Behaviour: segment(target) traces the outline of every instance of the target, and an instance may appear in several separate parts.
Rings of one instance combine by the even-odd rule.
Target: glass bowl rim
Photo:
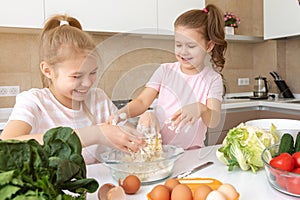
[[[276,144],[275,144],[265,148],[262,153],[261,156],[261,158],[265,166],[267,166],[267,167],[278,171],[279,173],[280,171],[280,176],[284,176],[289,177],[292,175],[293,176],[299,177],[300,179],[300,174],[295,173],[284,170],[279,169],[272,166],[264,159],[264,155],[266,151],[270,151],[270,150],[275,148],[280,146],[279,145],[278,143]]]
[[[184,149],[180,147],[177,147],[173,145],[163,145],[163,149],[165,147],[169,148],[173,148],[175,152],[175,154],[168,156],[168,157],[155,160],[151,161],[132,161],[134,162],[126,161],[126,162],[118,160],[107,160],[103,159],[103,161],[104,163],[109,165],[110,164],[144,164],[155,163],[165,161],[170,161],[176,159],[184,153]],[[120,150],[116,149],[111,149],[111,151],[106,153],[116,152],[120,152]],[[124,153],[126,154],[126,152],[121,152]],[[101,153],[100,156],[101,158]],[[104,154],[103,152],[102,154]]]

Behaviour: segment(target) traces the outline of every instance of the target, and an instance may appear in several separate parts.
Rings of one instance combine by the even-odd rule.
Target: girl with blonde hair
[[[93,145],[105,145],[126,151],[130,150],[137,151],[139,146],[142,142],[134,136],[123,131],[117,126],[110,125],[106,123],[110,115],[118,109],[101,89],[93,87],[96,80],[98,70],[100,66],[100,58],[95,49],[96,46],[92,38],[86,32],[82,31],[82,27],[78,20],[72,17],[64,15],[55,15],[48,20],[45,25],[41,35],[40,52],[40,68],[44,88],[41,89],[35,88],[20,93],[16,98],[16,102],[8,122],[1,135],[1,139],[18,139],[20,140],[35,139],[43,144],[43,134],[49,129],[60,126],[65,126],[73,128],[81,140],[83,146],[86,147]],[[85,148],[84,155],[87,163],[95,162],[93,158],[89,156],[89,152]]]

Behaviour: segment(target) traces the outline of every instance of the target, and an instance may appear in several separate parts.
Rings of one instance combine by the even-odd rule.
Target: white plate
[[[257,120],[251,120],[244,123],[247,125],[252,126],[256,126],[266,130],[269,130],[271,126],[272,122],[276,127],[276,132],[279,136],[280,137],[285,133],[290,133],[295,138],[298,132],[300,132],[300,120],[286,119],[259,119]]]

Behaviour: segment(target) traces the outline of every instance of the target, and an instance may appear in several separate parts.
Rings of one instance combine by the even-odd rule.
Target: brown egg
[[[107,200],[107,194],[109,191],[110,190],[115,187],[115,185],[108,183],[106,184],[104,184],[99,188],[98,193],[98,199],[101,200]]]
[[[234,200],[236,197],[237,199],[238,193],[233,185],[232,185],[228,183],[225,183],[221,185],[218,189],[218,191],[222,193],[227,199],[228,200]]]
[[[150,194],[150,198],[153,200],[170,200],[170,193],[171,195],[169,188],[167,186],[163,185],[157,185],[151,190]]]
[[[195,189],[194,194],[194,200],[206,200],[206,199],[208,195],[212,190],[212,188],[207,185],[203,184],[204,185],[200,185]]]
[[[176,185],[173,189],[171,195],[171,200],[193,200],[193,197],[191,189],[186,185],[184,184],[178,184],[180,185]]]
[[[134,175],[128,175],[123,181],[122,183],[120,179],[119,180],[119,186],[121,186],[124,190],[126,194],[134,194],[139,190],[141,183],[138,177]]]
[[[166,180],[164,184],[166,186],[170,189],[171,192],[175,186],[181,183],[176,179],[172,178],[170,178]]]

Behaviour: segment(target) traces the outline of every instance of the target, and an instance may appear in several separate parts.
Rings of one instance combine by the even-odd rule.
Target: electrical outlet
[[[20,87],[18,86],[0,86],[0,97],[7,96],[17,96],[15,95],[19,94],[20,90]]]
[[[238,78],[238,86],[242,86],[249,85],[249,78]]]

